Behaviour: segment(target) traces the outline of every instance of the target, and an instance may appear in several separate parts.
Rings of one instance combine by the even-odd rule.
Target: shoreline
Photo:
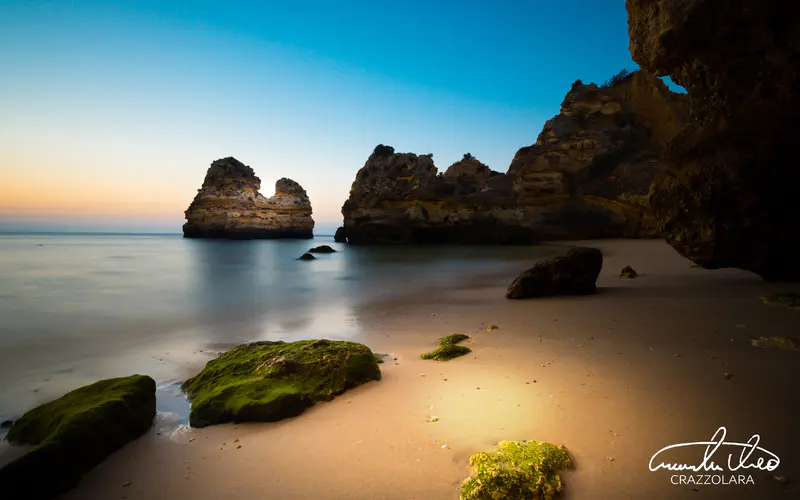
[[[456,499],[460,483],[469,475],[468,458],[477,451],[489,451],[500,440],[534,439],[564,445],[574,459],[574,468],[564,472],[565,498],[753,498],[794,498],[799,492],[800,453],[791,445],[800,438],[792,417],[798,385],[797,353],[750,346],[749,338],[762,335],[792,335],[800,326],[800,313],[760,303],[760,295],[793,288],[789,285],[766,283],[750,273],[734,270],[708,271],[692,267],[662,241],[592,241],[606,255],[597,295],[509,301],[502,294],[507,283],[487,276],[476,280],[480,285],[373,305],[359,316],[362,338],[351,339],[399,359],[382,364],[383,379],[351,390],[328,403],[319,403],[299,416],[275,423],[229,424],[158,434],[158,425],[90,472],[66,500],[179,498],[277,498]],[[720,425],[727,426],[730,440],[746,441],[753,433],[761,434],[761,444],[781,458],[776,473],[752,472],[755,485],[671,485],[668,471],[649,472],[648,462],[653,454],[668,444],[710,439]],[[448,362],[422,361],[417,356],[435,345],[437,337],[457,332],[469,334],[473,354]],[[642,277],[623,281],[616,276],[623,266],[632,265]],[[501,328],[487,333],[489,323]]]
[[[787,445],[798,438],[790,412],[798,386],[797,353],[749,346],[749,338],[764,335],[793,336],[800,326],[800,312],[760,303],[760,295],[798,289],[790,284],[767,283],[751,273],[735,270],[708,271],[696,268],[659,240],[597,240],[553,244],[555,248],[581,244],[601,249],[605,256],[596,295],[509,300],[503,295],[509,282],[538,259],[512,260],[486,268],[457,271],[457,280],[351,306],[351,329],[344,338],[334,334],[315,336],[364,343],[375,352],[392,355],[381,367],[384,379],[349,391],[328,403],[320,403],[296,417],[275,423],[227,424],[198,429],[185,427],[189,406],[175,384],[199,371],[212,355],[238,343],[231,339],[205,343],[186,352],[171,349],[159,362],[165,378],[159,378],[159,413],[150,431],[97,466],[65,499],[243,498],[277,498],[456,499],[460,483],[470,474],[468,459],[475,452],[491,450],[501,440],[533,439],[564,445],[573,458],[574,468],[564,472],[565,498],[650,497],[659,498],[695,498],[698,488],[705,498],[751,498],[754,493],[790,498],[800,491],[791,479],[800,477],[800,455]],[[763,445],[782,459],[776,474],[754,474],[755,485],[672,485],[666,471],[650,472],[646,464],[654,453],[667,444],[710,439],[720,425],[726,425],[730,437],[741,442],[760,432]],[[435,347],[438,336],[466,332],[472,354],[448,362],[422,361],[418,355]],[[620,269],[630,264],[642,276],[631,280],[617,278]],[[773,475],[790,478],[788,485],[774,479]],[[488,333],[488,324],[501,326]]]

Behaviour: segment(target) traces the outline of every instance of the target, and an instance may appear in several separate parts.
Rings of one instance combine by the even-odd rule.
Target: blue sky
[[[557,113],[564,95],[574,80],[602,82],[621,69],[637,69],[629,54],[624,0],[529,1],[261,1],[8,1],[0,0],[0,97],[0,187],[0,228],[20,228],[179,231],[185,210],[200,184],[211,160],[230,155],[252,166],[262,179],[262,193],[271,196],[275,180],[286,175],[301,183],[310,194],[319,232],[328,232],[341,221],[340,209],[356,173],[377,143],[392,144],[399,152],[432,153],[440,170],[469,152],[496,170],[505,171],[518,148],[533,144],[545,121]]]

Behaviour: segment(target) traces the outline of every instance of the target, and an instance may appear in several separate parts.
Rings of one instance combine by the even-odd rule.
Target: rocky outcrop
[[[284,178],[277,181],[274,196],[267,198],[259,193],[261,181],[251,168],[231,157],[213,161],[209,168],[202,187],[185,213],[187,221],[183,226],[184,238],[199,238],[254,239],[259,238],[312,238],[314,224],[311,205],[305,190],[293,180]]]
[[[411,153],[394,153],[394,149],[380,144],[357,174],[348,199],[343,206],[344,228],[348,242],[356,244],[387,243],[527,243],[533,241],[533,233],[524,209],[518,205],[509,177],[493,171],[469,155],[449,167],[443,174],[439,174],[431,155],[418,155]]]
[[[33,447],[26,454],[0,469],[0,488],[5,498],[23,498],[39,500],[53,498],[75,486],[83,475],[125,444],[139,437],[149,429],[156,414],[156,383],[148,376],[134,375],[129,377],[103,380],[70,392],[58,399],[30,410],[14,423],[6,437],[9,442]]]
[[[631,54],[634,60],[651,73],[668,76],[688,90],[692,120],[672,141],[663,154],[669,168],[652,183],[651,205],[660,231],[666,240],[683,255],[706,268],[735,267],[752,271],[769,280],[800,280],[800,241],[796,237],[800,228],[800,203],[795,191],[800,182],[800,169],[796,168],[796,147],[800,122],[800,71],[800,3],[777,1],[728,0],[712,2],[697,0],[627,0]]]
[[[190,425],[200,427],[227,422],[262,421],[275,421],[300,414],[307,408],[320,401],[329,401],[347,390],[381,377],[378,359],[368,347],[353,342],[322,340],[304,340],[291,343],[264,341],[237,346],[208,362],[200,373],[184,382],[182,386],[191,400]]]
[[[575,248],[568,251],[566,255],[543,260],[538,262],[531,268],[520,274],[509,286],[505,296],[510,299],[517,299],[563,295],[576,295],[593,294],[596,290],[596,281],[602,268],[603,258],[601,251],[594,248]]]
[[[560,114],[547,122],[534,145],[519,149],[506,175],[493,170],[468,154],[440,175],[430,155],[398,154],[391,147],[379,145],[359,172],[343,207],[344,233],[350,243],[529,243],[539,240],[608,237],[647,237],[656,235],[655,225],[649,211],[649,185],[654,176],[665,168],[659,158],[661,149],[685,123],[688,111],[684,96],[670,92],[658,78],[636,72],[622,81],[607,87],[575,82],[563,102]]]
[[[607,88],[576,81],[564,99],[560,114],[547,122],[534,145],[519,149],[509,169],[520,204],[531,208],[533,226],[540,239],[624,237],[656,237],[656,228],[649,209],[649,186],[653,178],[664,169],[660,156],[661,149],[685,123],[688,111],[684,96],[673,93],[657,78],[638,72]]]
[[[338,228],[335,232],[334,239],[335,242],[343,243],[346,243],[347,241],[346,233],[344,228],[343,226]]]

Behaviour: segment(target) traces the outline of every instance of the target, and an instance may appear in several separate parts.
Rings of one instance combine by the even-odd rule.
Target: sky
[[[289,176],[305,188],[311,200],[318,234],[331,233],[341,222],[341,207],[358,170],[378,143],[390,144],[399,152],[432,153],[440,171],[469,152],[495,170],[506,171],[517,150],[534,143],[546,120],[557,114],[565,94],[574,80],[601,83],[622,69],[637,70],[628,50],[627,19],[624,0],[483,0],[315,1],[157,0],[0,0],[0,230],[180,232],[185,210],[200,187],[210,162],[230,155],[251,166],[262,180],[261,194],[272,196],[276,179]]]

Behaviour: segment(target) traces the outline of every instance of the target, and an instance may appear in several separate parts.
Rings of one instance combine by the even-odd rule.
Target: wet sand
[[[694,267],[661,241],[592,241],[606,256],[597,295],[513,301],[504,298],[504,289],[516,273],[467,279],[469,286],[374,304],[359,311],[364,343],[378,353],[389,353],[398,360],[382,364],[383,379],[352,390],[328,403],[319,404],[295,418],[276,423],[234,424],[170,431],[170,423],[157,422],[151,432],[120,450],[86,476],[79,486],[63,498],[71,500],[153,499],[457,499],[460,483],[469,475],[468,456],[491,448],[500,440],[534,439],[565,445],[574,459],[574,468],[564,473],[565,498],[798,498],[800,494],[800,430],[795,422],[800,406],[800,353],[752,347],[748,340],[755,336],[800,336],[800,312],[761,304],[759,296],[775,292],[800,290],[796,285],[766,283],[750,273],[734,270],[707,271]],[[756,485],[670,485],[671,472],[647,470],[650,457],[667,444],[710,440],[719,426],[727,426],[729,441],[746,442],[754,433],[761,436],[760,445],[780,457],[780,466],[773,472],[748,471]],[[452,333],[468,333],[473,354],[448,362],[422,361],[419,354],[435,347],[437,337]],[[619,269],[629,264],[643,276],[632,280],[618,279]],[[696,450],[693,463],[701,462],[703,449]],[[498,324],[499,330],[486,331],[487,324]],[[720,462],[729,452],[718,451]]]

